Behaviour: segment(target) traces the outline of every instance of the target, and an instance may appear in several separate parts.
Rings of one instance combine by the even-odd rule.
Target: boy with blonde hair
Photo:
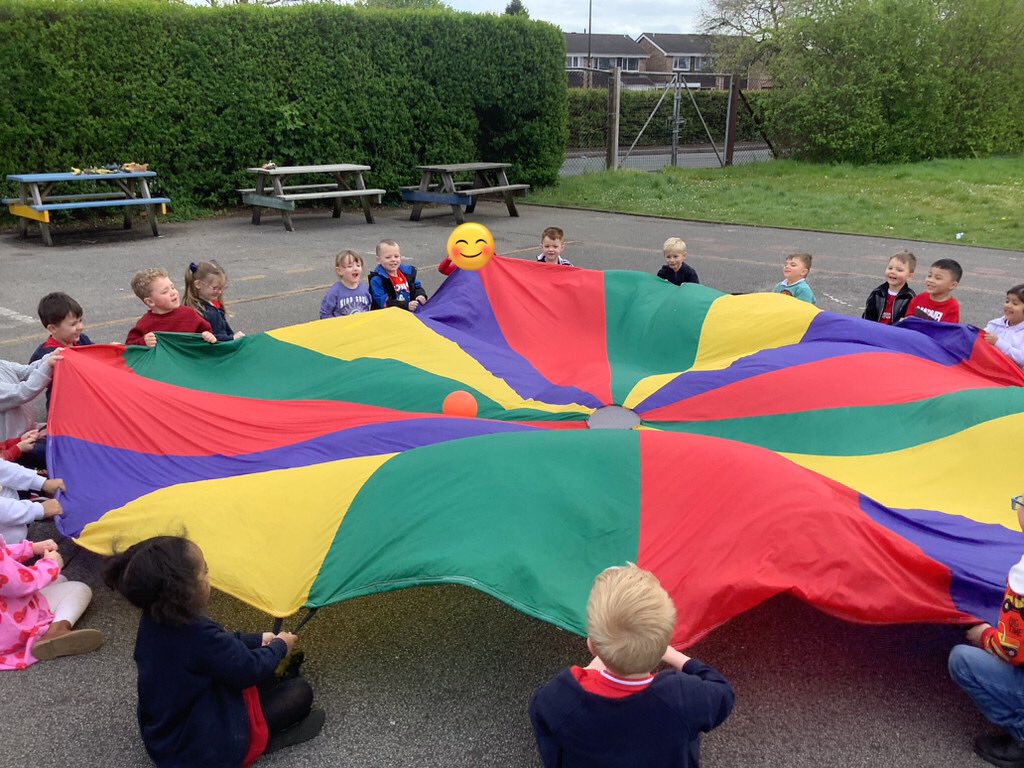
[[[685,241],[677,237],[670,237],[663,243],[663,254],[667,264],[658,271],[657,276],[678,286],[684,283],[701,283],[695,270],[685,263],[687,255],[687,247]]]
[[[916,257],[911,252],[904,250],[895,254],[889,259],[885,272],[886,281],[873,290],[867,299],[865,309],[862,315],[864,319],[889,325],[897,324],[906,314],[915,293],[907,284],[913,277],[916,266]]]
[[[731,712],[735,696],[729,683],[715,669],[668,646],[675,626],[676,614],[671,599],[653,574],[632,564],[603,570],[595,579],[587,605],[587,646],[595,657],[585,669],[573,665],[535,692],[529,710],[541,759],[546,768],[582,766],[589,768],[616,768],[627,765],[691,768],[699,767],[700,734],[720,725]],[[653,674],[660,661],[673,669]]]
[[[814,294],[806,280],[811,268],[812,256],[807,253],[800,252],[791,254],[784,259],[783,272],[784,279],[774,287],[773,292],[792,296],[813,305],[816,304]]]
[[[125,345],[157,346],[156,332],[201,333],[204,340],[209,343],[217,343],[209,322],[202,318],[194,308],[181,305],[179,294],[165,269],[148,269],[135,273],[130,284],[134,292],[149,309],[128,333]]]
[[[415,312],[427,302],[427,295],[417,277],[416,267],[403,263],[399,245],[395,240],[385,239],[378,243],[375,250],[377,262],[377,267],[367,276],[372,303],[372,309],[381,309],[391,307],[398,307]]]

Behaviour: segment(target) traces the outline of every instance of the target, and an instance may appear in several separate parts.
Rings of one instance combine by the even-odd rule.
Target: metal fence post
[[[621,82],[620,69],[617,65],[613,70],[609,81],[607,135],[606,156],[606,168],[610,170],[616,170],[618,166],[620,94]]]
[[[671,167],[678,167],[678,154],[681,96],[679,78],[674,76],[674,93],[672,113],[672,133],[671,156]]]
[[[736,135],[737,111],[739,92],[739,86],[738,79],[734,74],[730,74],[730,86],[727,107],[725,146],[725,166],[733,166]]]

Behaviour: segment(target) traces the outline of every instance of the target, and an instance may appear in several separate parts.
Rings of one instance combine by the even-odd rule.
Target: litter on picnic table
[[[101,175],[120,172],[143,172],[148,170],[148,163],[142,164],[134,162],[129,162],[123,164],[111,163],[101,166],[96,166],[81,168],[71,166],[71,173],[75,175]]]

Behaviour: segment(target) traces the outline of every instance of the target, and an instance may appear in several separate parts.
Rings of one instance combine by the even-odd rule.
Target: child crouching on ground
[[[50,660],[61,656],[82,654],[98,649],[103,643],[103,635],[96,629],[73,630],[73,626],[88,606],[92,595],[91,589],[85,583],[69,581],[59,573],[65,566],[53,540],[35,542],[27,541],[8,545],[0,535],[0,670],[24,669],[40,660]],[[23,563],[34,557],[40,557],[31,567]]]
[[[278,681],[274,670],[295,644],[297,636],[288,632],[254,634],[230,633],[204,615],[210,594],[207,564],[199,547],[183,537],[162,536],[147,539],[112,557],[104,571],[105,582],[142,610],[134,654],[138,670],[138,719],[143,741],[151,758],[159,767],[206,766],[249,766],[263,753],[309,740],[318,734],[324,722],[324,711],[311,709],[314,691],[300,676]]]
[[[596,656],[586,668],[573,666],[536,691],[530,705],[530,715],[543,766],[586,766],[590,768],[618,768],[626,765],[692,768],[699,766],[700,734],[716,727],[728,717],[734,704],[734,693],[728,682],[714,669],[668,646],[677,619],[672,601],[653,574],[630,564],[605,570],[594,581],[587,606],[588,649]],[[673,669],[653,674],[660,661]]]

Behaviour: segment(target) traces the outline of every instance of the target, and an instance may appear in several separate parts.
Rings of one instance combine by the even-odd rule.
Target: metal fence
[[[568,74],[569,87],[590,88],[590,95],[571,101],[575,108],[569,112],[570,142],[560,175],[571,176],[615,167],[654,171],[667,166],[698,168],[721,167],[726,163],[726,117],[719,115],[717,120],[703,115],[693,95],[696,83],[689,82],[681,75],[662,85],[643,88],[658,93],[657,99],[615,98],[616,73],[593,70],[574,70]],[[731,164],[752,163],[774,159],[773,149],[765,140],[747,140],[734,142]],[[748,110],[742,99],[733,99],[731,109]],[[612,138],[616,133],[619,140],[613,145]]]

